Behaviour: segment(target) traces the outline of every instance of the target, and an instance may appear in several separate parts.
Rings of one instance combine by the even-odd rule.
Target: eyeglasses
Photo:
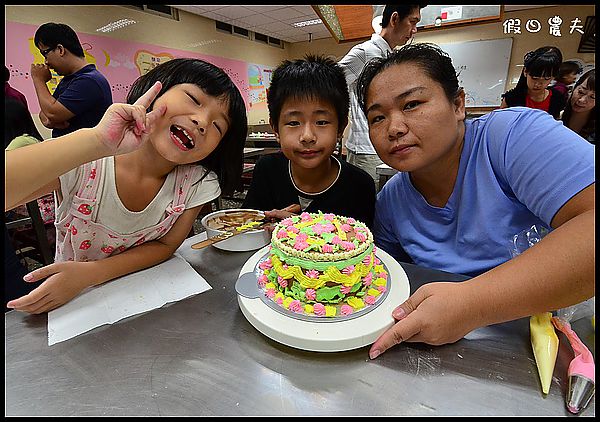
[[[47,58],[47,56],[49,53],[57,48],[57,46],[54,47],[50,48],[49,48],[42,50],[40,50],[40,52],[44,58]]]

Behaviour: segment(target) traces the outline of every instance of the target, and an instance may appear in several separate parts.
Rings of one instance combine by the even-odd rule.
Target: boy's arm
[[[69,301],[86,288],[104,283],[118,277],[154,266],[170,258],[178,247],[182,244],[192,227],[202,206],[197,206],[183,212],[169,231],[159,239],[147,242],[131,248],[120,254],[96,261],[82,262],[62,262],[51,264],[36,270],[28,274],[26,281],[33,282],[48,278],[42,284],[27,295],[8,302],[6,306],[21,311],[32,313],[40,313],[47,312]]]

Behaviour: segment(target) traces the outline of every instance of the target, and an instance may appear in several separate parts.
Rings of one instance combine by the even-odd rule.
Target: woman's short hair
[[[449,55],[436,45],[431,43],[418,43],[414,44],[406,45],[399,49],[395,50],[386,57],[382,58],[375,58],[369,61],[366,65],[358,79],[356,88],[357,98],[360,106],[366,114],[366,99],[369,87],[374,77],[389,67],[405,63],[410,63],[418,65],[424,73],[428,75],[431,79],[440,84],[443,89],[445,94],[449,101],[453,101],[460,93],[462,89],[459,85],[457,75],[451,59]]]

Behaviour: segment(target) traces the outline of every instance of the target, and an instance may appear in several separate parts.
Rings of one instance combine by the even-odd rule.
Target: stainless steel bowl
[[[252,230],[225,240],[216,243],[211,246],[228,251],[249,251],[259,249],[270,243],[270,234],[263,228],[258,230]],[[201,223],[205,228],[208,238],[225,233],[224,231],[209,227],[208,222],[216,217],[237,212],[241,212],[256,213],[257,219],[264,217],[264,212],[258,210],[248,209],[228,209],[216,211],[207,215],[202,218]]]

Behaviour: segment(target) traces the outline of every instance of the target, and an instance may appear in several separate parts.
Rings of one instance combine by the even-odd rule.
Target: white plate
[[[385,265],[389,271],[388,286],[388,295],[375,309],[359,317],[340,321],[307,321],[287,316],[266,305],[261,298],[251,299],[238,294],[238,301],[241,311],[247,319],[259,332],[278,342],[296,348],[309,351],[330,352],[351,350],[371,344],[384,332],[395,324],[391,314],[393,309],[409,298],[410,290],[408,277],[399,263],[383,250],[377,249],[376,255]],[[258,262],[268,250],[267,246],[258,251],[249,258],[241,269],[240,275],[253,271]]]

